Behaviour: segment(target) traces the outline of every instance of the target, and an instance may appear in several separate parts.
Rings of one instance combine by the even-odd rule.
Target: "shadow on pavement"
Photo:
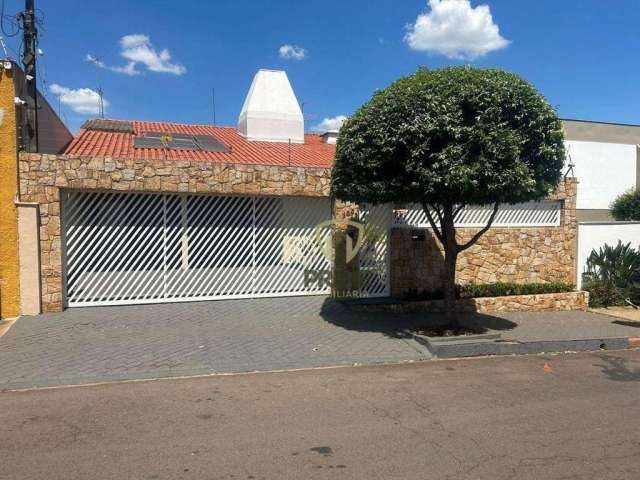
[[[616,320],[611,323],[636,328],[640,328],[640,322],[636,321]]]
[[[321,307],[320,316],[326,321],[336,326],[349,330],[367,332],[378,332],[394,338],[407,338],[411,337],[410,331],[432,327],[442,326],[447,323],[443,314],[435,313],[406,313],[384,312],[371,312],[355,311],[350,308],[351,303],[327,298]],[[460,313],[458,319],[463,326],[472,327],[480,332],[485,333],[491,331],[505,331],[512,330],[517,327],[517,323],[497,316],[478,313]]]
[[[598,357],[606,362],[606,364],[594,364],[594,366],[601,368],[604,375],[608,377],[608,379],[613,381],[632,382],[640,381],[640,369],[636,368],[632,369],[628,367],[628,359],[611,355],[602,355]]]

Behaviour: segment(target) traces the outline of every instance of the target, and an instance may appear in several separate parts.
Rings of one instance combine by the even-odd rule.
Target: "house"
[[[88,120],[62,152],[19,152],[19,168],[15,171],[16,153],[2,162],[3,168],[18,180],[7,189],[18,215],[11,218],[21,245],[13,268],[20,272],[17,290],[6,294],[25,314],[58,311],[66,307],[269,297],[277,296],[345,294],[326,280],[336,276],[332,251],[332,223],[344,220],[376,226],[376,235],[356,247],[354,284],[346,292],[363,296],[401,296],[411,290],[433,289],[439,286],[442,255],[419,209],[409,206],[401,211],[388,206],[351,205],[330,197],[331,168],[335,151],[336,132],[321,134],[305,133],[303,115],[285,72],[262,70],[255,75],[235,127],[101,119]],[[575,281],[576,220],[575,213],[576,179],[566,178],[552,197],[541,203],[508,206],[501,210],[493,229],[460,257],[458,276],[462,282],[522,281]],[[457,221],[463,235],[471,235],[488,218],[488,210],[480,207],[465,209]]]
[[[577,197],[577,215],[580,222],[613,220],[610,213],[610,207],[615,198],[627,190],[640,187],[640,125],[631,125],[575,120],[564,120],[565,139],[570,162],[574,165],[574,173],[580,180]]]
[[[564,120],[566,143],[569,159],[575,174],[580,179],[577,196],[578,239],[577,268],[578,276],[576,282],[579,288],[582,283],[582,274],[588,270],[587,261],[592,251],[601,249],[605,244],[613,246],[621,242],[637,249],[640,237],[640,222],[615,222],[611,214],[611,205],[617,197],[626,191],[640,187],[640,125],[631,125],[573,120]]]

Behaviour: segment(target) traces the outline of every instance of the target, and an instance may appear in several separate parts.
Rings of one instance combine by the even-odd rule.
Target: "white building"
[[[579,221],[611,221],[610,207],[615,198],[629,189],[640,187],[640,125],[631,125],[573,120],[564,120],[566,144],[570,162],[574,164],[574,172],[579,181],[577,200],[577,215]]]

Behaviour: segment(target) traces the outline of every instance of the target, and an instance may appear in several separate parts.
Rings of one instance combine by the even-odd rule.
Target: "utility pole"
[[[25,111],[23,129],[23,139],[25,149],[29,152],[38,152],[38,114],[37,91],[36,65],[37,53],[37,38],[38,34],[36,26],[34,0],[25,0],[25,10],[19,14],[19,19],[22,23],[23,33],[23,46],[22,61],[25,73],[26,85],[25,91],[26,95],[24,109]]]

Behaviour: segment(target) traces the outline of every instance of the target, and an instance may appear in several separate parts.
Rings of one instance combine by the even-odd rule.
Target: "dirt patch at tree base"
[[[463,327],[459,327],[453,328],[445,326],[434,327],[424,327],[416,329],[416,334],[428,337],[462,337],[476,335],[480,335],[486,333],[486,329]]]

